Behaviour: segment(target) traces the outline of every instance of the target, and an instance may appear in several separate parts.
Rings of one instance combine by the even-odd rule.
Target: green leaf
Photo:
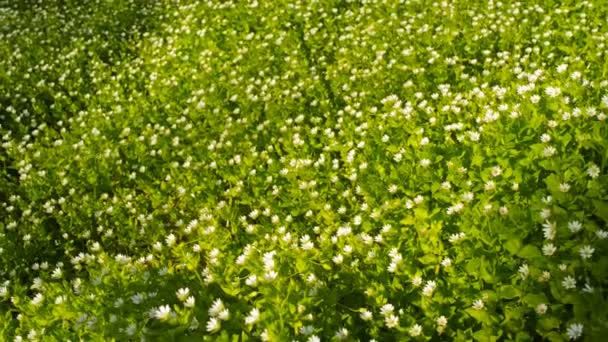
[[[547,303],[547,297],[543,294],[542,293],[538,294],[534,293],[535,294],[528,294],[523,297],[523,302],[527,304],[531,307],[535,307],[540,304]]]
[[[558,328],[559,328],[560,324],[560,320],[552,316],[544,316],[538,320],[537,325],[541,329],[546,331],[551,330]]]
[[[521,291],[513,286],[511,285],[503,285],[497,290],[499,298],[508,299],[512,299],[520,296]]]
[[[538,247],[531,245],[526,245],[517,253],[517,257],[518,256],[525,259],[531,259],[540,258],[542,255]]]
[[[593,205],[595,208],[595,212],[594,214],[602,219],[607,223],[608,223],[608,202],[597,200],[593,200]]]
[[[510,239],[505,242],[503,246],[510,254],[514,255],[518,253],[520,251],[522,244],[520,239]]]
[[[487,324],[491,324],[492,321],[490,316],[487,311],[483,310],[478,310],[471,308],[465,310],[465,312],[475,319],[481,323]]]

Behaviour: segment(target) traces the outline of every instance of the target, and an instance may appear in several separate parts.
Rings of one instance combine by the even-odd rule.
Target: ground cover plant
[[[608,333],[608,131],[608,65],[606,53],[608,4],[603,1],[556,1],[274,0],[270,1],[118,0],[1,1],[0,6],[0,333],[2,341],[400,341],[603,341]]]

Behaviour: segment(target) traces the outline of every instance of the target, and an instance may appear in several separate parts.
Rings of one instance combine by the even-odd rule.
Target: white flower
[[[423,159],[420,161],[420,165],[423,167],[426,167],[430,165],[431,161],[428,159]]]
[[[160,306],[152,311],[152,316],[155,318],[161,320],[167,320],[171,315],[171,309],[168,304],[163,306]]]
[[[541,142],[546,143],[550,141],[551,140],[551,136],[545,133],[541,135],[541,139],[540,137]]]
[[[450,267],[452,263],[451,259],[449,258],[444,258],[441,263],[442,266],[446,268]]]
[[[225,309],[224,305],[221,299],[219,298],[217,298],[213,303],[211,307],[210,307],[208,311],[210,316],[215,317],[219,315],[219,313]]]
[[[519,272],[521,278],[524,280],[526,279],[529,273],[529,269],[527,264],[522,264],[519,268],[518,272]]]
[[[422,328],[419,324],[415,324],[408,330],[409,335],[413,337],[420,336],[422,332]]]
[[[562,284],[562,286],[566,289],[574,289],[576,286],[576,280],[571,276],[567,276],[563,279]]]
[[[220,312],[219,313],[217,316],[220,320],[228,320],[230,316],[230,314],[229,309],[225,309]]]
[[[321,342],[321,340],[318,336],[314,335],[313,335],[308,338],[307,342]]]
[[[485,306],[483,301],[480,299],[479,299],[475,301],[472,306],[474,310],[482,310],[484,307]]]
[[[220,321],[216,318],[212,316],[206,324],[206,330],[211,333],[213,333],[219,331],[221,327]]]
[[[600,170],[598,166],[594,164],[588,167],[587,172],[587,174],[592,178],[596,178],[599,176],[600,172]]]
[[[255,309],[252,309],[247,317],[245,317],[245,324],[248,325],[252,325],[258,322],[260,314],[259,310],[257,308],[253,308]]]
[[[545,90],[546,95],[553,98],[559,96],[560,92],[561,94],[561,89],[557,87],[547,87]]]
[[[546,243],[548,244],[543,245],[542,250],[544,255],[547,256],[551,256],[556,252],[557,248],[551,243]]]
[[[347,338],[349,336],[349,332],[346,328],[342,328],[336,333],[336,337],[340,340],[343,340]]]
[[[559,185],[559,189],[561,193],[562,192],[565,193],[569,191],[571,187],[568,183],[562,183]]]
[[[548,146],[543,149],[543,155],[546,157],[550,157],[554,155],[557,151],[553,146]]]
[[[133,336],[135,333],[137,329],[137,325],[135,323],[131,323],[126,327],[125,332],[128,336]]]
[[[439,317],[436,322],[437,322],[437,325],[441,327],[445,327],[447,325],[448,321],[446,317],[442,315],[442,316]]]
[[[187,298],[184,303],[184,306],[188,308],[191,308],[195,306],[195,298],[192,296],[191,296]]]
[[[573,233],[575,233],[581,230],[582,228],[582,223],[578,221],[571,221],[569,222],[568,223],[568,229]]]
[[[388,303],[382,306],[380,311],[382,315],[386,317],[388,315],[392,314],[394,311],[394,307],[392,304]]]
[[[415,287],[417,287],[421,285],[423,280],[422,279],[420,276],[417,276],[412,279],[412,285]]]
[[[548,308],[548,306],[546,304],[542,303],[540,304],[538,304],[535,309],[536,313],[540,315],[544,315],[546,312]]]
[[[389,328],[394,328],[398,326],[399,324],[399,317],[391,314],[385,318],[385,323],[388,329]]]
[[[270,271],[269,271],[264,275],[264,279],[268,282],[273,282],[271,281],[275,280],[278,275],[278,273],[276,271],[272,270]]]
[[[372,319],[373,318],[373,314],[368,310],[366,309],[362,311],[360,315],[361,319],[365,320],[363,321],[368,321]]]
[[[187,288],[180,288],[177,292],[176,290],[176,295],[180,301],[182,301],[186,300],[187,297],[188,299],[189,293],[189,289]]]
[[[436,282],[434,281],[428,280],[422,291],[423,295],[428,297],[431,296],[436,287]]]
[[[576,339],[582,336],[583,330],[583,325],[579,323],[573,323],[568,326],[567,331],[566,333],[569,339],[572,340]]]
[[[37,307],[38,306],[43,302],[44,298],[44,297],[41,293],[37,293],[31,301],[31,303],[32,305]]]
[[[543,228],[544,238],[547,240],[553,240],[555,237],[556,230],[555,223],[552,223],[547,221],[543,224]]]
[[[594,253],[594,248],[588,245],[585,245],[579,249],[579,253],[582,259],[587,259],[591,258],[593,253]]]

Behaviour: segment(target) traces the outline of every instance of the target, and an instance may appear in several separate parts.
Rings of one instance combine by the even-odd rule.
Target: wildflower
[[[415,324],[408,330],[409,335],[413,337],[420,336],[422,332],[422,328],[419,324]]]
[[[206,324],[206,330],[211,333],[213,333],[219,331],[221,327],[220,321],[216,318],[212,316]]]
[[[589,166],[587,170],[587,174],[593,179],[597,178],[599,176],[600,172],[600,170],[598,166],[594,164],[593,164]]]
[[[485,305],[484,306],[484,302],[480,299],[479,299],[475,301],[472,306],[474,310],[483,310]]]
[[[188,299],[189,293],[189,289],[187,288],[180,288],[176,293],[176,295],[180,301],[182,301],[186,300],[187,297]]]
[[[548,306],[546,304],[542,303],[540,304],[538,304],[535,309],[536,313],[540,315],[544,315],[546,312],[548,308]]]
[[[585,245],[579,249],[579,253],[582,259],[590,259],[595,250],[591,246],[587,245]]]
[[[578,221],[572,221],[568,222],[568,229],[573,233],[579,232],[582,228],[582,224]]]
[[[189,308],[193,308],[195,305],[195,298],[193,296],[190,296],[185,300],[184,305],[185,307]]]
[[[399,324],[399,317],[395,315],[392,314],[386,317],[385,318],[385,323],[388,329],[389,328],[394,328],[398,326]]]
[[[372,320],[373,316],[373,315],[370,311],[365,309],[365,310],[362,311],[360,315],[361,319],[365,320],[363,321],[368,321]]]
[[[438,317],[436,321],[437,327],[437,331],[441,334],[445,329],[448,323],[448,321],[446,317],[442,315],[443,316]]]
[[[163,306],[160,306],[152,311],[152,316],[155,318],[162,321],[167,320],[171,315],[171,309],[168,304]]]
[[[529,269],[527,264],[522,264],[519,268],[518,272],[519,272],[521,278],[524,280],[526,279],[529,273]]]
[[[543,225],[543,230],[544,238],[547,240],[553,240],[555,237],[556,230],[555,223],[552,223],[548,221],[546,221]]]
[[[579,323],[573,323],[568,326],[566,334],[570,340],[573,340],[578,338],[582,336],[583,332],[583,325]]]
[[[245,324],[248,325],[252,325],[258,322],[260,314],[259,310],[257,308],[253,308],[247,317],[245,317]]]
[[[219,298],[217,298],[209,309],[209,315],[213,317],[215,317],[219,315],[219,313],[225,309],[224,305],[221,299]]]
[[[36,307],[38,306],[43,302],[44,298],[44,297],[41,293],[37,293],[31,301],[31,304]]]
[[[429,297],[431,296],[436,287],[436,282],[434,281],[432,281],[428,280],[422,291],[423,295]]]
[[[566,289],[574,289],[576,286],[576,281],[573,277],[569,276],[567,276],[563,279],[562,284],[562,286]]]
[[[345,328],[340,328],[336,334],[336,337],[340,340],[345,340],[349,335],[349,331]]]
[[[548,244],[543,245],[542,250],[544,255],[547,256],[551,256],[556,252],[557,248],[551,243],[546,243]]]

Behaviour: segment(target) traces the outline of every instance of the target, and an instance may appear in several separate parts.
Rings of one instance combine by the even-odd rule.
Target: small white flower
[[[368,310],[366,309],[362,311],[360,315],[361,319],[363,319],[365,321],[369,321],[373,319],[373,314]]]
[[[556,232],[556,228],[555,223],[552,223],[548,221],[543,224],[543,228],[544,238],[547,240],[553,240],[555,237]]]
[[[474,310],[483,310],[485,306],[483,301],[480,299],[479,299],[475,301],[472,306]]]
[[[44,298],[44,297],[41,293],[37,293],[31,301],[31,303],[32,305],[37,307],[38,306],[43,302]]]
[[[260,314],[259,310],[256,308],[255,308],[251,310],[249,314],[245,319],[245,324],[248,325],[252,325],[258,322]]]
[[[187,299],[189,295],[190,292],[188,288],[180,288],[177,292],[176,290],[176,295],[180,301],[183,301]]]
[[[597,178],[600,174],[600,169],[597,165],[593,164],[587,168],[587,173],[592,179]]]
[[[383,305],[380,310],[381,314],[382,315],[386,317],[394,312],[394,307],[392,304],[388,303],[384,305]]]
[[[576,339],[582,336],[583,332],[583,325],[579,323],[573,323],[568,326],[567,331],[566,333],[569,339],[572,340]]]
[[[347,338],[349,336],[349,332],[346,328],[342,328],[336,333],[336,337],[340,340],[343,340]]]
[[[548,244],[543,245],[542,250],[544,255],[547,256],[551,256],[556,252],[557,248],[551,243],[546,243]]]
[[[582,228],[582,223],[578,221],[572,221],[568,222],[568,229],[573,233],[579,232]]]
[[[548,306],[546,304],[542,303],[540,304],[538,304],[535,309],[536,313],[540,315],[544,315],[546,312],[548,308]]]
[[[593,253],[595,252],[594,248],[588,245],[585,245],[579,249],[579,253],[582,259],[587,259],[591,258]]]
[[[529,273],[529,268],[527,264],[524,264],[519,267],[518,271],[522,280],[525,280],[527,277]]]
[[[569,191],[571,187],[568,183],[562,183],[559,185],[559,189],[561,193],[562,192],[565,193]]]
[[[195,298],[192,296],[191,296],[187,298],[184,303],[184,306],[188,308],[193,308],[195,305]]]
[[[206,330],[211,333],[213,333],[219,331],[221,327],[220,321],[216,318],[212,316],[206,324]]]
[[[546,143],[550,141],[551,140],[551,136],[545,133],[546,134],[542,134],[540,140],[542,141],[540,142]]]
[[[409,335],[413,337],[420,336],[422,332],[422,328],[419,324],[415,324],[408,330]]]
[[[566,289],[574,289],[576,286],[576,281],[573,277],[569,276],[567,276],[563,279],[562,284],[562,286]]]
[[[209,315],[213,317],[215,317],[219,315],[219,313],[225,309],[224,305],[221,299],[219,298],[217,298],[209,309]]]
[[[153,317],[160,320],[167,320],[171,315],[171,309],[168,304],[163,306],[160,306],[154,310],[153,311]]]
[[[392,314],[386,317],[385,318],[385,323],[388,329],[389,328],[394,328],[398,326],[399,324],[399,317]]]
[[[428,297],[432,296],[432,294],[436,287],[436,282],[434,281],[428,280],[422,291],[423,295]]]

